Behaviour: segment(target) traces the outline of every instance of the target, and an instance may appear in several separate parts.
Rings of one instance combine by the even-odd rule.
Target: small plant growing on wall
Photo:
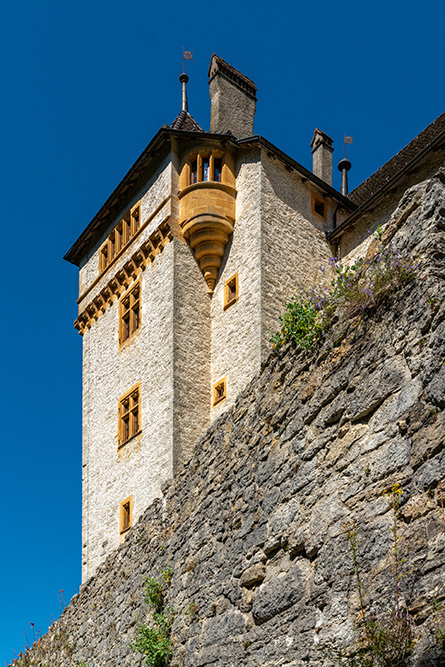
[[[335,321],[347,322],[349,318],[359,315],[366,317],[386,298],[415,277],[416,267],[410,255],[404,255],[394,248],[391,243],[386,246],[381,245],[381,229],[374,238],[380,247],[374,256],[365,259],[361,258],[348,266],[344,266],[334,258],[331,259],[331,268],[334,274],[330,288],[315,286],[310,289],[301,289],[299,294],[286,304],[284,313],[280,317],[280,329],[271,337],[271,342],[276,349],[290,340],[301,349],[316,349],[322,345],[331,343],[329,336]]]
[[[354,638],[348,649],[330,649],[325,652],[332,661],[341,667],[402,667],[407,665],[414,646],[413,622],[408,613],[401,608],[399,583],[401,579],[404,560],[401,556],[400,549],[401,540],[399,525],[399,516],[400,500],[403,492],[399,484],[395,485],[383,493],[392,515],[392,525],[391,568],[393,575],[393,597],[388,601],[393,609],[380,618],[372,615],[366,602],[362,576],[362,566],[357,526],[356,522],[347,522],[343,529],[348,545],[352,567],[355,577],[360,610]]]
[[[131,645],[132,651],[142,653],[145,657],[145,663],[152,667],[167,667],[172,656],[173,650],[171,638],[171,629],[174,617],[173,609],[165,606],[166,598],[166,592],[170,584],[173,573],[172,568],[167,568],[159,573],[158,577],[148,577],[145,582],[145,599],[149,607],[150,618],[149,622],[140,625],[135,642]]]

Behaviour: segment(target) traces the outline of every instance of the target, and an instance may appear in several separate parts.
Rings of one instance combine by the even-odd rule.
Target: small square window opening
[[[311,204],[312,212],[316,215],[326,220],[327,214],[327,207],[326,203],[323,199],[312,192],[311,195]]]
[[[119,522],[119,530],[121,535],[130,529],[132,525],[132,514],[133,504],[132,495],[130,497],[124,500],[120,503]]]
[[[227,398],[227,384],[226,378],[222,379],[213,385],[213,393],[212,402],[213,406],[215,406]]]
[[[239,296],[238,283],[238,273],[237,273],[227,280],[224,285],[224,302],[223,306],[224,310],[225,310],[232,305],[237,302]]]

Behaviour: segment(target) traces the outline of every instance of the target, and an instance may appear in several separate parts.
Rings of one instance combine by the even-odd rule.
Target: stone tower
[[[214,54],[209,69],[211,105],[210,132],[203,131],[188,111],[186,100],[187,77],[182,75],[183,97],[182,110],[170,127],[162,127],[66,255],[66,259],[79,267],[79,314],[75,324],[83,338],[83,582],[89,578],[108,553],[119,544],[148,504],[159,495],[162,483],[176,473],[210,423],[233,402],[270,352],[269,339],[285,300],[293,294],[298,284],[312,284],[319,266],[327,264],[332,252],[324,237],[354,209],[350,201],[262,137],[252,134],[257,91],[254,83]],[[318,131],[322,141],[321,176],[329,175],[329,137]]]

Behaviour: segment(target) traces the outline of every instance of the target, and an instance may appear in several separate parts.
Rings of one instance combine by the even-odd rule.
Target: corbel
[[[125,284],[126,278],[127,278],[125,273],[121,268],[116,274],[116,279],[121,286]]]
[[[136,276],[136,267],[134,263],[132,258],[131,258],[124,264],[123,269],[127,275],[128,277],[132,277],[132,278]]]
[[[95,297],[93,298],[93,302],[99,314],[105,310],[105,303],[101,293],[100,293]]]
[[[137,268],[142,267],[140,266],[144,264],[144,256],[140,249],[136,251],[132,257],[132,260]]]

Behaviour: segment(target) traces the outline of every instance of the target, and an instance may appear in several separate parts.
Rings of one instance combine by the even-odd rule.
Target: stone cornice
[[[84,308],[74,322],[74,326],[81,335],[96,321],[129,286],[142,271],[162,252],[164,248],[173,238],[170,222],[170,215],[160,223],[160,224],[143,244],[134,250],[125,264],[111,276],[109,280]]]

